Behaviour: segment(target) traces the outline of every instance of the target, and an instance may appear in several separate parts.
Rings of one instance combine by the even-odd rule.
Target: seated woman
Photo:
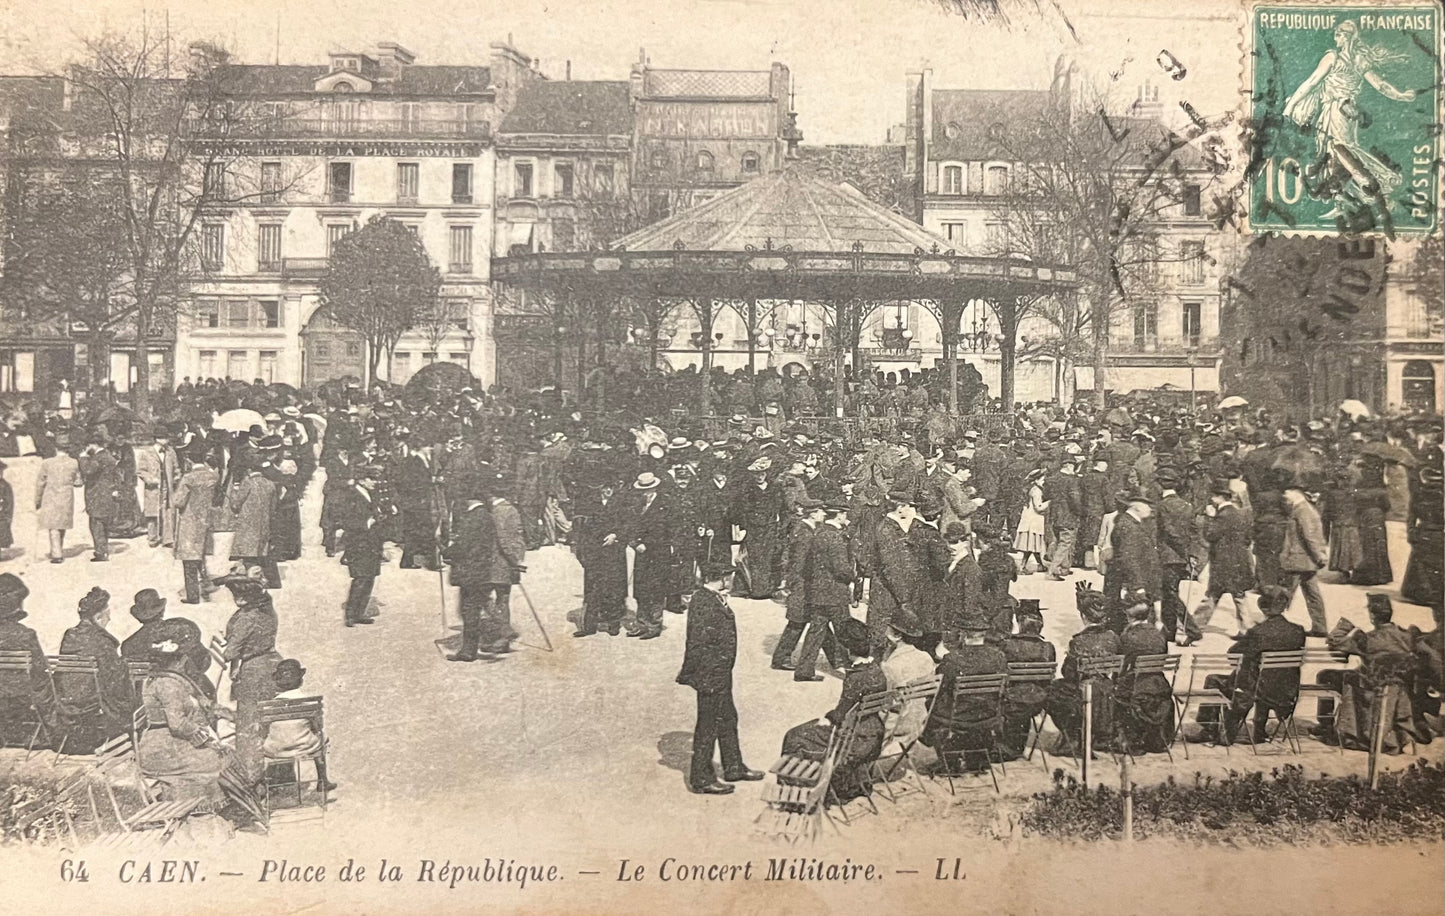
[[[964,619],[959,630],[961,643],[950,651],[948,645],[939,650],[945,653],[936,669],[943,677],[933,709],[921,739],[924,744],[934,749],[948,772],[957,773],[957,764],[962,763],[967,772],[988,771],[988,758],[1003,727],[1001,697],[954,697],[955,684],[959,677],[1006,674],[1007,659],[1003,651],[985,641],[993,621],[981,614]]]
[[[1152,604],[1141,590],[1131,596],[1126,611],[1129,622],[1120,637],[1120,653],[1126,658],[1116,686],[1116,707],[1122,720],[1121,725],[1127,748],[1134,753],[1162,753],[1168,750],[1174,735],[1174,709],[1171,684],[1163,673],[1136,674],[1133,670],[1136,660],[1142,655],[1163,655],[1169,652],[1169,642],[1152,623]]]
[[[338,787],[327,780],[325,756],[317,756],[328,744],[319,732],[317,724],[307,717],[273,721],[268,725],[261,747],[263,758],[267,761],[300,758],[313,758],[317,775],[316,791],[333,791]],[[272,675],[278,699],[295,699],[300,697],[299,690],[303,683],[305,670],[296,659],[285,659],[278,663]]]
[[[795,726],[786,733],[782,746],[783,753],[822,761],[835,728],[841,726],[849,710],[865,696],[887,690],[887,681],[880,664],[872,659],[868,626],[854,618],[849,617],[835,625],[838,640],[844,650],[859,659],[845,674],[840,698],[836,706],[823,717]],[[884,734],[884,723],[880,714],[861,719],[851,744],[843,749],[835,767],[831,785],[838,798],[844,801],[866,794],[866,766],[880,756]]]
[[[1060,673],[1061,677],[1051,684],[1045,707],[1068,747],[1072,745],[1081,737],[1082,717],[1082,682],[1077,668],[1080,658],[1118,655],[1120,651],[1119,635],[1106,624],[1110,618],[1102,592],[1076,589],[1076,599],[1085,627],[1071,638]],[[1112,695],[1113,683],[1109,678],[1094,677],[1088,679],[1093,685],[1093,742],[1095,750],[1109,750],[1112,744],[1112,723],[1109,700]]]
[[[139,737],[138,762],[145,777],[157,781],[162,799],[200,798],[200,811],[221,814],[238,825],[265,820],[236,761],[233,749],[221,744],[216,729],[218,718],[233,718],[229,709],[216,705],[186,673],[194,635],[187,629],[177,628],[156,634],[161,638],[150,647],[157,669],[144,683],[142,697],[150,727]]]
[[[1389,725],[1385,730],[1382,749],[1389,754],[1401,753],[1406,739],[1422,743],[1428,739],[1428,734],[1417,732],[1410,701],[1417,665],[1413,642],[1408,631],[1393,623],[1393,605],[1388,595],[1369,592],[1366,597],[1372,629],[1366,632],[1342,616],[1326,641],[1330,649],[1362,657],[1361,668],[1352,670],[1328,669],[1317,674],[1317,682],[1339,692],[1341,699],[1334,721],[1336,740],[1346,749],[1369,750],[1374,723],[1376,693],[1388,686],[1395,686],[1393,708],[1384,714]],[[1332,737],[1318,724],[1310,730],[1317,737]]]

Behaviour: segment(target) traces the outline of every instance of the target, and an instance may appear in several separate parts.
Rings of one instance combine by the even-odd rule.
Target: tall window
[[[741,169],[744,174],[757,174],[760,170],[760,158],[758,154],[754,152],[743,153],[741,160]]]
[[[201,234],[202,244],[202,260],[204,269],[208,271],[223,271],[225,263],[225,225],[218,223],[203,225]]]
[[[666,152],[660,148],[652,151],[649,161],[652,168],[657,169],[663,169],[667,167],[668,162]]]
[[[246,381],[250,366],[249,351],[227,351],[226,377],[235,380]]]
[[[328,168],[328,190],[330,202],[349,203],[352,198],[353,174],[352,164],[348,162],[331,162]]]
[[[196,305],[196,326],[200,328],[219,328],[219,303],[215,300],[199,300]]]
[[[1157,320],[1158,316],[1157,305],[1151,303],[1136,305],[1133,310],[1134,328],[1134,346],[1138,349],[1152,349],[1157,347],[1158,337]]]
[[[534,196],[533,188],[534,174],[533,164],[520,162],[514,165],[514,197],[530,198]]]
[[[262,271],[275,271],[280,269],[282,257],[282,228],[280,224],[271,223],[258,225],[258,268]]]
[[[199,350],[198,377],[202,379],[215,377],[217,368],[217,356],[218,354],[216,350]]]
[[[473,231],[471,225],[452,225],[449,230],[449,270],[453,273],[472,273],[473,269],[472,251],[473,245]]]
[[[600,163],[593,166],[594,182],[598,191],[610,194],[614,189],[614,169],[611,163]]]
[[[990,166],[985,170],[984,179],[984,194],[990,196],[1000,196],[1006,193],[1008,187],[1009,169],[1005,166]]]
[[[334,256],[337,243],[348,234],[352,231],[352,225],[348,223],[327,224],[327,247],[326,252],[328,259]]]
[[[456,105],[456,112],[457,126],[460,133],[470,136],[474,128],[476,105],[468,103],[464,103]]]
[[[714,171],[714,158],[711,152],[704,150],[698,152],[696,159],[696,167],[699,172],[710,173]]]
[[[942,174],[941,193],[948,195],[962,195],[964,187],[964,174],[963,167],[958,165],[943,166]]]
[[[554,196],[564,198],[570,198],[574,196],[574,166],[570,163],[557,163],[554,167]]]
[[[261,162],[260,169],[260,198],[262,203],[274,203],[280,200],[282,189],[282,167],[280,162],[272,161]]]
[[[1185,216],[1201,216],[1201,187],[1196,184],[1186,184],[1183,188],[1182,197]]]
[[[276,376],[279,351],[271,350],[261,350],[259,354],[259,369],[258,376],[265,384],[272,384],[278,380]]]
[[[207,200],[214,201],[224,199],[226,194],[225,163],[206,163],[203,179],[203,195]]]
[[[403,203],[416,203],[419,193],[419,163],[409,162],[397,163],[397,201]]]
[[[408,134],[417,132],[420,122],[420,104],[412,102],[398,104],[398,111],[401,131]]]
[[[278,300],[262,300],[257,303],[257,323],[259,327],[269,329],[280,329],[280,304]]]
[[[452,167],[452,202],[468,204],[473,202],[473,191],[472,182],[473,172],[471,163],[454,163]]]
[[[943,224],[944,234],[949,242],[960,248],[965,244],[967,236],[967,226],[966,222],[952,222]]]
[[[1203,241],[1183,241],[1180,247],[1180,257],[1182,264],[1181,282],[1192,285],[1198,285],[1204,283],[1205,256],[1205,249]]]
[[[1201,338],[1201,316],[1202,306],[1200,302],[1184,302],[1181,307],[1182,323],[1182,333],[1186,346],[1196,348],[1200,346]]]

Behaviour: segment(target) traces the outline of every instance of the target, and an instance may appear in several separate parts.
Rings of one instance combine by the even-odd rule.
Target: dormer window
[[[946,164],[942,166],[940,193],[947,195],[962,195],[965,190],[965,172],[962,164]]]
[[[360,72],[360,58],[350,57],[337,57],[332,59],[332,72],[345,71]]]

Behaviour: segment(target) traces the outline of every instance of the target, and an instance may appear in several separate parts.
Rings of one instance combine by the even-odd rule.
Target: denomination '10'
[[[1304,189],[1304,183],[1299,162],[1291,157],[1285,157],[1277,167],[1273,158],[1265,161],[1265,200],[1272,203],[1276,201],[1276,192],[1280,201],[1286,204],[1296,204],[1300,199]],[[1292,186],[1289,178],[1293,178]]]

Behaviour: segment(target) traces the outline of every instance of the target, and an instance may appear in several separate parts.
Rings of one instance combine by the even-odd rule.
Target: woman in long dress
[[[1361,551],[1361,561],[1355,566],[1350,580],[1353,584],[1371,586],[1388,584],[1394,580],[1393,570],[1388,551],[1388,538],[1385,520],[1389,505],[1389,493],[1384,476],[1384,462],[1375,455],[1363,455],[1360,460],[1360,478],[1353,495],[1358,520]]]
[[[1363,83],[1367,83],[1387,99],[1404,103],[1415,99],[1416,91],[1397,89],[1377,74],[1379,66],[1403,59],[1361,40],[1357,23],[1345,20],[1334,31],[1335,48],[1326,52],[1311,75],[1292,93],[1283,110],[1284,116],[1315,132],[1317,163],[1307,168],[1307,174],[1315,174],[1327,167],[1349,177],[1337,194],[1358,201],[1389,198],[1401,182],[1400,173],[1367,150],[1359,139]],[[1334,207],[1321,218],[1331,220],[1342,213],[1338,196]]]
[[[1022,510],[1013,543],[1013,549],[1022,553],[1019,564],[1021,572],[1027,574],[1044,568],[1042,557],[1046,550],[1045,537],[1045,514],[1049,504],[1043,497],[1042,483],[1045,475],[1044,469],[1040,468],[1029,472],[1026,479],[1028,486],[1027,498]],[[1035,570],[1028,570],[1028,563],[1031,555],[1036,564]]]
[[[55,443],[56,453],[41,462],[36,482],[35,501],[38,527],[47,531],[49,543],[49,558],[51,563],[61,563],[64,558],[64,544],[66,533],[73,525],[75,512],[75,490],[83,484],[78,462],[69,452],[68,442],[61,438]]]

